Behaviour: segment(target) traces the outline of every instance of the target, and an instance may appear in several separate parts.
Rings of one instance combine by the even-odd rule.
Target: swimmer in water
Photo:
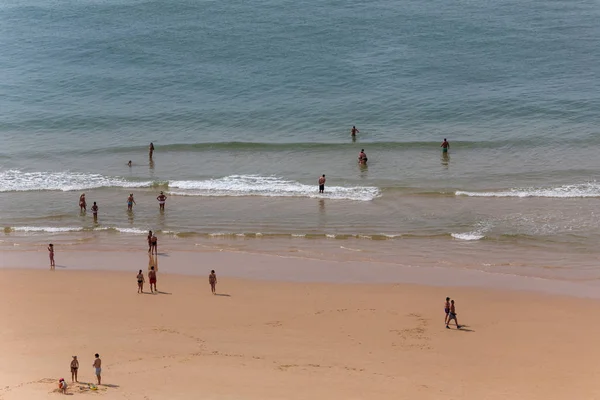
[[[319,187],[319,193],[324,193],[325,183],[326,181],[325,174],[323,174],[322,177],[320,177],[318,181]]]
[[[442,151],[443,153],[447,153],[450,147],[450,145],[446,138],[444,138],[444,140],[441,145],[440,147],[442,147]]]
[[[82,211],[82,213],[86,211],[86,204],[85,193],[81,194],[79,201],[80,211],[81,213]]]
[[[130,159],[128,163],[127,162],[128,167],[132,167],[132,162]]]
[[[128,211],[132,211],[133,204],[137,204],[136,203],[134,199],[133,194],[131,193],[128,198],[127,201],[127,207]]]
[[[149,146],[149,158],[152,159],[153,154],[154,150],[154,146],[152,142],[151,142]]]
[[[359,164],[367,165],[366,164],[368,159],[365,152],[364,153],[364,149],[361,149],[361,152],[359,153],[358,160]]]
[[[166,198],[167,198],[161,190],[159,197],[158,195],[157,199],[159,203],[159,207],[160,211],[164,211],[165,207]]]
[[[355,137],[357,133],[361,133],[360,132],[354,125],[351,130],[351,136],[354,137]]]
[[[91,206],[92,213],[93,211],[93,216],[94,222],[97,222],[98,214],[98,212],[99,208],[96,202],[94,202],[92,208]]]

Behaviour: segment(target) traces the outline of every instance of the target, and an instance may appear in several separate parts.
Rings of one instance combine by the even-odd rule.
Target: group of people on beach
[[[95,357],[92,367],[94,368],[95,375],[97,379],[97,384],[101,386],[102,360],[97,352],[94,357]],[[77,356],[72,356],[72,359],[70,363],[71,378],[72,378],[71,382],[74,383],[79,382],[78,377],[79,361]],[[58,388],[60,393],[67,394],[68,385],[64,378],[59,378]],[[89,384],[91,389],[97,389],[93,384]]]
[[[162,190],[157,198],[159,205],[159,210],[164,212],[167,197]],[[80,211],[83,215],[87,210],[87,205],[86,200],[85,193],[80,195],[79,201]],[[133,209],[133,205],[137,205],[132,192],[127,198],[127,211],[132,213]],[[93,202],[93,206],[90,208],[93,213],[94,222],[97,222],[98,218],[98,212],[99,208],[97,202]]]

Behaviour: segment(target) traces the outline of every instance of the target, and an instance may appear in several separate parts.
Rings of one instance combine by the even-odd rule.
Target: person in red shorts
[[[154,268],[154,266],[151,266],[149,273],[148,271],[148,275],[150,286],[151,292],[154,293],[155,291],[158,292],[156,286],[157,279],[156,272]]]

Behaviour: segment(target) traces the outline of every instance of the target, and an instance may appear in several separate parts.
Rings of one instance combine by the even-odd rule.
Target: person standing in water
[[[211,287],[211,291],[214,296],[216,293],[216,289],[217,279],[216,274],[214,270],[211,270],[211,272],[209,276],[209,283]]]
[[[359,164],[363,164],[364,165],[366,164],[368,159],[365,152],[364,153],[364,149],[361,149],[361,152],[359,153],[358,160]]]
[[[444,138],[444,140],[441,145],[440,147],[442,147],[442,152],[447,154],[450,147],[450,145],[446,138]]]
[[[161,191],[159,197],[158,195],[157,199],[159,203],[159,207],[160,211],[164,211],[166,199],[167,198],[166,195],[164,195],[163,191]]]
[[[147,237],[148,246],[148,253],[151,253],[152,249],[152,240],[153,232],[150,230]]]
[[[49,253],[50,265],[50,270],[54,270],[55,269],[54,250],[53,244],[49,244],[48,249]]]
[[[354,137],[355,137],[357,133],[361,133],[360,132],[354,125],[351,130],[351,136]]]
[[[325,184],[326,180],[325,175],[324,173],[319,179],[318,181],[319,187],[319,193],[324,193]]]
[[[94,222],[97,222],[98,214],[98,212],[99,208],[96,202],[94,202],[92,208],[91,206],[92,213],[93,211],[93,216]]]
[[[132,211],[133,204],[136,204],[133,194],[131,193],[128,198],[127,201],[127,207],[128,211]]]
[[[86,204],[85,193],[81,194],[79,201],[80,211],[81,213],[86,212]]]
[[[151,142],[149,146],[149,158],[152,159],[154,150],[154,146],[152,142]]]

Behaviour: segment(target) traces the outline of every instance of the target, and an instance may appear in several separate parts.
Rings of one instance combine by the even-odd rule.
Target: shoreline
[[[452,266],[425,266],[357,260],[325,260],[292,255],[281,255],[240,251],[207,249],[186,251],[167,251],[151,258],[145,250],[113,251],[56,251],[57,270],[68,271],[104,271],[135,272],[139,269],[146,270],[152,265],[156,265],[160,275],[167,274],[194,276],[205,276],[213,268],[219,276],[257,281],[339,284],[403,284],[438,287],[467,288],[533,292],[583,298],[600,299],[600,282],[594,281],[560,280],[469,269]],[[36,269],[41,270],[49,269],[48,254],[44,251],[13,251],[1,251],[0,270]]]

